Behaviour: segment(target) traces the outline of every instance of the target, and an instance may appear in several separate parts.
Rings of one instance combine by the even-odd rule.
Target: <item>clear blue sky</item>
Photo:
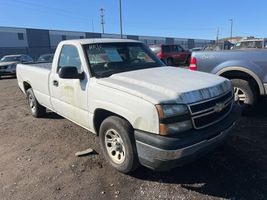
[[[220,28],[220,37],[226,37],[230,35],[230,18],[234,18],[233,36],[248,36],[253,35],[259,37],[267,37],[267,28],[266,24],[267,14],[266,10],[267,4],[267,0],[256,0],[252,1],[248,0],[189,0],[122,0],[123,14],[123,30],[124,34],[132,34],[158,36],[165,36],[195,38],[210,39],[215,39],[217,26]],[[94,31],[101,32],[99,10],[102,6],[105,10],[105,31],[108,33],[119,33],[119,19],[118,0],[26,0],[0,0],[1,9],[0,16],[0,26],[25,27],[82,31],[92,31],[92,20],[94,23]]]

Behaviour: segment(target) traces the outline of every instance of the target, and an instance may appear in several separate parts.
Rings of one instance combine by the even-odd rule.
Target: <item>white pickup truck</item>
[[[58,45],[53,63],[31,64],[17,64],[17,75],[19,88],[26,94],[32,115],[37,118],[45,114],[47,108],[83,127],[99,137],[104,156],[112,166],[123,173],[127,173],[137,168],[140,164],[155,170],[167,170],[199,157],[199,155],[212,149],[229,135],[230,130],[235,126],[240,114],[239,106],[233,101],[233,89],[230,81],[224,78],[200,72],[193,72],[188,70],[165,66],[149,49],[146,45],[138,41],[122,39],[84,39],[64,41]]]

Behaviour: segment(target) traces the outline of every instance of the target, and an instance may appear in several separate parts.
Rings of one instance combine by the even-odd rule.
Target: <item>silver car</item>
[[[10,75],[16,75],[16,65],[19,63],[24,63],[33,62],[33,60],[29,55],[19,54],[17,55],[7,55],[1,58],[0,63],[0,79],[1,77],[1,76]]]

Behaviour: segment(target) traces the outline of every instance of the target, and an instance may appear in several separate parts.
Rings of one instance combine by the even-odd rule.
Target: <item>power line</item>
[[[78,13],[72,12],[72,11],[59,8],[55,7],[47,6],[45,5],[32,2],[29,2],[21,0],[14,0],[12,1],[6,1],[9,3],[13,3],[17,4],[17,3],[19,4],[28,5],[32,6],[36,8],[45,10],[45,12],[50,14],[52,13],[48,11],[51,10],[56,10],[57,12],[57,14],[58,16],[60,11],[61,15],[69,16],[70,15],[75,16],[75,18],[77,18],[88,21],[88,17],[83,16],[79,15],[76,14]]]

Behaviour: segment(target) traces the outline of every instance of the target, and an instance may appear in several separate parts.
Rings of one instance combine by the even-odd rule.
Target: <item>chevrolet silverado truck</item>
[[[140,42],[134,40],[118,39],[84,39],[78,40],[61,41],[58,46],[52,63],[28,64],[17,64],[17,77],[19,87],[26,95],[31,113],[34,117],[42,117],[46,112],[46,108],[53,111],[92,132],[99,136],[100,143],[105,157],[112,166],[121,172],[127,173],[137,168],[140,164],[155,170],[167,170],[197,158],[204,153],[211,150],[219,144],[230,134],[230,130],[236,125],[240,112],[239,106],[233,102],[233,89],[230,81],[224,78],[200,72],[192,72],[188,70],[165,66],[153,53],[147,46]]]
[[[267,50],[262,49],[258,50],[254,49],[255,50],[235,50],[221,51],[193,52],[189,69],[196,71],[208,72],[209,73],[216,74],[231,80],[234,88],[235,94],[235,100],[239,102],[245,114],[252,111],[260,96],[267,96]]]

